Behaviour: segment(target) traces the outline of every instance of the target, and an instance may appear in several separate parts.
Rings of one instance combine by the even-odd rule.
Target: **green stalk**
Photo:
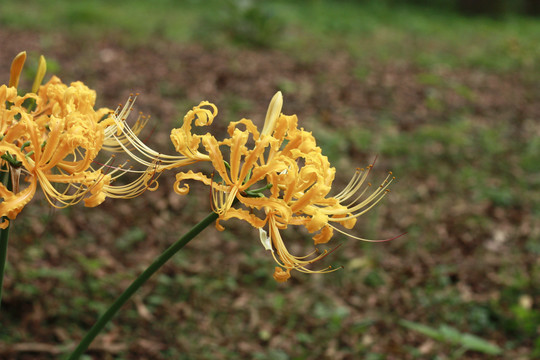
[[[7,260],[7,255],[8,241],[10,224],[8,227],[4,229],[0,230],[0,308],[1,306],[2,294],[4,274],[6,264]],[[6,221],[5,217],[2,217],[2,221]]]
[[[7,253],[9,232],[11,221],[9,226],[4,229],[0,229],[0,308],[1,306],[3,283],[5,268],[7,260]],[[0,179],[5,186],[6,186],[7,190],[12,191],[12,185],[9,171],[4,171]],[[7,217],[2,217],[1,220],[2,222],[8,220]]]
[[[137,278],[131,284],[116,300],[102,316],[97,321],[81,341],[77,347],[67,360],[73,360],[77,359],[86,351],[88,347],[95,338],[119,310],[140,287],[175,254],[204,229],[218,218],[218,214],[213,212],[197,224],[188,232],[166,250]]]

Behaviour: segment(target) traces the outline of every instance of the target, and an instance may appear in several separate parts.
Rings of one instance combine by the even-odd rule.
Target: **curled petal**
[[[90,191],[92,195],[89,197],[84,199],[84,203],[86,207],[95,207],[101,204],[106,198],[106,194],[103,190],[104,187],[110,183],[110,176],[109,175],[105,176],[102,176],[98,182],[91,187]]]
[[[307,230],[312,233],[319,230],[328,223],[328,216],[318,211],[306,222],[305,226]]]
[[[34,169],[34,167],[29,160],[25,155],[20,149],[20,148],[12,144],[4,142],[0,142],[0,154],[4,155],[7,151],[19,161],[23,164],[22,165],[27,171],[32,172]]]
[[[221,232],[222,231],[226,230],[225,229],[225,227],[223,227],[220,223],[220,219],[217,219],[215,225],[216,229]]]
[[[206,185],[210,186],[212,184],[212,180],[200,172],[196,173],[190,170],[186,173],[181,172],[176,175],[176,181],[173,186],[175,192],[181,195],[185,195],[189,193],[189,185],[185,184],[181,186],[182,181],[187,180],[195,180],[200,181]]]
[[[289,220],[292,215],[291,209],[286,203],[279,199],[265,198],[261,198],[245,197],[239,194],[237,196],[241,203],[250,208],[261,209],[266,209],[272,212],[276,216],[278,216],[286,222]]]
[[[243,132],[237,129],[234,133],[231,139],[231,143],[230,148],[231,148],[230,159],[230,175],[232,183],[239,183],[239,175],[241,168],[241,160],[242,156],[247,152],[245,145],[247,142],[249,134],[247,132]]]
[[[290,277],[290,269],[286,269],[286,271],[279,267],[275,267],[275,270],[273,275],[274,279],[278,282],[286,282]]]
[[[28,204],[33,197],[36,191],[37,185],[37,179],[34,177],[30,177],[31,181],[29,186],[25,189],[16,194],[14,194],[10,191],[2,184],[0,182],[0,194],[3,200],[0,204],[0,216],[4,216],[8,217],[13,220],[22,210],[26,204]]]
[[[296,115],[292,115],[290,116],[281,114],[281,116],[277,119],[277,123],[275,126],[272,136],[278,140],[283,141],[288,133],[296,129],[298,120]]]
[[[9,226],[9,222],[10,223],[8,219],[4,218],[3,217],[3,221],[0,224],[0,229],[5,229]]]
[[[313,238],[315,245],[320,244],[326,243],[332,238],[333,234],[333,228],[327,225],[322,228],[319,234],[315,235]]]
[[[0,106],[5,106],[5,101],[8,101],[13,102],[13,101],[17,96],[17,89],[14,87],[9,87],[5,85],[1,85],[3,86],[0,86],[0,100],[2,100],[2,102]]]
[[[238,124],[243,124],[246,128],[247,131],[252,134],[255,140],[259,139],[259,132],[257,128],[250,119],[242,119],[238,121],[231,122],[228,127],[228,132],[231,137],[234,132],[236,128],[237,130]]]
[[[217,114],[217,108],[214,104],[204,101],[187,113],[184,118],[184,122],[182,127],[171,131],[170,137],[177,151],[187,157],[202,160],[209,160],[208,156],[199,152],[198,150],[201,140],[201,136],[192,134],[192,124],[194,120],[196,126],[208,126],[212,124],[213,120]],[[203,107],[210,107],[210,110]]]
[[[248,211],[241,209],[231,208],[219,218],[224,221],[232,218],[236,218],[247,222],[251,225],[256,228],[260,228],[264,226],[266,222],[266,219],[261,219],[256,216]]]
[[[188,113],[184,119],[184,121],[187,117],[190,121],[195,120],[195,126],[208,126],[212,124],[213,120],[217,115],[218,111],[217,107],[213,104],[207,101],[201,101],[199,105],[194,108]],[[211,110],[204,108],[205,107],[209,107]]]
[[[207,134],[202,137],[202,141],[205,148],[212,162],[213,167],[227,184],[232,184],[228,174],[223,156],[219,148],[219,143],[211,134]]]
[[[339,223],[343,226],[348,229],[352,229],[356,223],[357,222],[357,218],[356,217],[352,217],[352,214],[348,214],[347,217],[347,219],[340,221],[339,219],[341,218],[345,218],[345,215],[336,215],[332,216],[332,219]]]
[[[106,194],[102,192],[98,192],[89,197],[84,199],[84,203],[86,207],[95,207],[99,205],[104,202],[106,198]]]
[[[177,194],[182,195],[187,195],[189,192],[190,188],[188,184],[186,184],[182,187],[178,186],[181,184],[177,181],[175,184],[174,190]]]
[[[318,202],[319,201],[324,198],[331,188],[322,183],[318,182],[318,183],[314,184],[310,189],[291,205],[292,211],[295,212],[303,211],[307,207]]]

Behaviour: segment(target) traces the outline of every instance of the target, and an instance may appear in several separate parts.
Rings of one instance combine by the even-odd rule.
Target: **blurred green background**
[[[374,239],[409,233],[389,243],[371,245],[337,235],[328,248],[343,244],[320,265],[344,266],[343,270],[326,275],[295,274],[287,284],[276,284],[272,278],[274,260],[260,245],[257,232],[244,222],[228,221],[225,232],[208,229],[174,258],[124,308],[92,346],[86,359],[532,359],[540,357],[540,261],[540,24],[538,1],[405,1],[201,1],[102,1],[3,1],[0,5],[0,64],[7,83],[11,58],[24,49],[29,55],[22,86],[30,86],[39,54],[47,56],[49,71],[68,83],[79,79],[98,92],[98,106],[114,107],[138,91],[137,110],[153,116],[142,138],[160,151],[173,153],[167,135],[189,109],[204,99],[215,103],[220,111],[212,132],[223,133],[228,123],[245,116],[262,125],[268,102],[277,89],[284,93],[284,114],[298,114],[302,126],[314,134],[337,170],[336,193],[345,185],[357,167],[365,166],[378,156],[372,180],[376,184],[391,169],[398,178],[389,197],[359,220],[353,234]],[[105,309],[158,254],[210,211],[207,189],[194,184],[190,194],[182,198],[171,191],[174,174],[162,177],[160,189],[130,201],[109,201],[95,209],[75,207],[60,211],[51,209],[43,198],[37,198],[18,216],[11,233],[0,327],[0,359],[57,359],[66,354]],[[309,235],[294,228],[282,233],[292,252],[301,254],[314,249]]]

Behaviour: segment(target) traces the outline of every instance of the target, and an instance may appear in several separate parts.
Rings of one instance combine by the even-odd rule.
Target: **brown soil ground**
[[[450,121],[449,117],[465,113],[486,124],[511,123],[517,137],[527,132],[530,125],[527,119],[540,119],[540,108],[535,102],[540,96],[540,88],[517,75],[501,75],[474,70],[452,70],[443,68],[431,71],[441,82],[430,86],[420,80],[426,70],[398,61],[382,64],[369,64],[363,77],[353,75],[359,64],[346,53],[335,53],[309,62],[301,61],[281,52],[268,50],[222,49],[160,41],[142,45],[126,44],[114,38],[80,40],[61,35],[41,34],[0,29],[0,65],[7,83],[9,64],[16,53],[25,49],[31,57],[44,53],[63,82],[81,80],[98,92],[98,105],[113,107],[125,101],[130,93],[140,93],[136,108],[153,117],[148,143],[160,151],[171,152],[167,132],[180,121],[187,110],[202,100],[213,101],[221,111],[213,129],[222,133],[228,122],[242,116],[262,123],[269,99],[278,88],[285,91],[284,114],[296,113],[308,129],[318,126],[340,129],[361,125],[367,129],[375,128],[382,115],[395,120],[395,131],[405,133],[435,121]],[[195,189],[190,199],[180,197],[170,191],[173,175],[162,177],[160,189],[132,201],[108,201],[98,208],[81,211],[51,211],[43,199],[37,199],[19,216],[28,219],[46,218],[46,222],[26,220],[22,237],[12,233],[9,261],[16,270],[61,266],[67,248],[69,256],[100,257],[107,265],[96,273],[101,278],[132,268],[141,269],[168,244],[208,212],[208,193]],[[476,240],[491,234],[469,233],[467,218],[478,211],[493,221],[520,230],[523,238],[533,227],[524,207],[505,212],[486,203],[462,209],[463,201],[456,199],[455,207],[447,211],[455,214],[435,226],[444,242],[436,256],[424,248],[402,259],[403,243],[388,245],[382,264],[387,273],[393,274],[384,287],[376,289],[345,287],[337,293],[328,295],[348,308],[358,317],[377,311],[390,311],[398,316],[420,321],[427,317],[412,299],[408,288],[426,284],[428,270],[439,262],[461,264],[450,276],[466,297],[480,301],[495,296],[501,279],[490,278],[502,264],[512,260],[532,265],[535,256],[523,254],[503,260],[495,253],[489,252],[480,259],[469,255],[479,251]],[[55,309],[44,308],[50,301],[17,297],[14,278],[7,273],[2,308],[20,314],[18,333],[28,340],[18,346],[0,347],[0,357],[7,359],[54,358],[59,344],[72,338],[55,325]],[[240,276],[245,270],[240,260],[253,255],[241,253],[249,248],[232,241],[222,242],[220,233],[211,229],[203,242],[190,244],[197,256],[184,271],[192,277],[213,267]],[[122,334],[110,332],[94,348],[100,359],[115,353],[114,343],[129,348],[129,359],[158,358],[158,352],[170,345],[170,341],[152,335],[151,324],[167,317],[166,313],[146,314],[143,304],[139,313],[155,320],[137,333],[141,340],[130,344],[122,343]],[[377,340],[373,348],[394,358],[407,358],[399,347],[404,343],[432,348],[434,344],[414,334],[393,332],[394,325],[383,319],[374,326],[366,342]],[[383,237],[399,234],[416,221],[411,214],[426,208],[421,203],[405,205],[397,194],[379,213]],[[239,341],[235,346],[229,344],[226,332],[217,334],[201,323],[199,331],[208,331],[212,340],[248,358],[249,354],[269,345]],[[109,245],[135,225],[146,233],[145,241],[124,253]],[[58,247],[47,244],[39,264],[25,264],[25,249],[48,234],[54,234]],[[375,154],[349,145],[346,149],[348,158],[337,166],[343,170],[368,163]],[[421,201],[428,201],[439,189],[427,173],[424,178],[410,179]],[[237,310],[253,299],[253,292],[243,293],[244,284],[224,301]],[[245,224],[233,222],[227,230],[239,238],[255,238]],[[78,249],[71,241],[83,233],[98,239],[94,244],[85,244]],[[182,318],[200,307],[192,303],[175,306],[174,311]],[[328,343],[328,358],[349,358],[339,352],[341,343]],[[85,328],[93,322],[93,315],[80,314],[80,322]],[[43,295],[55,287],[53,280],[39,284]],[[252,314],[250,326],[254,329],[264,325]],[[342,172],[336,182],[344,184],[351,172]],[[512,354],[526,355],[527,349],[517,348]],[[491,339],[503,341],[503,335],[496,332]],[[274,266],[269,258],[267,271],[269,277]],[[303,277],[297,285],[309,290]],[[219,249],[220,255],[215,257],[208,249]],[[379,159],[383,170],[388,164],[385,159]],[[163,272],[168,275],[173,268],[165,266]],[[436,106],[427,105],[435,95]],[[352,244],[343,251],[352,251]],[[360,291],[372,292],[364,296]]]

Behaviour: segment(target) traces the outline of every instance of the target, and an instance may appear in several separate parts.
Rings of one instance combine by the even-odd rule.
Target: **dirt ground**
[[[41,34],[0,29],[0,68],[7,83],[10,60],[22,49],[29,53],[29,68],[42,51],[51,64],[49,68],[65,82],[81,80],[98,92],[98,106],[113,107],[126,101],[130,93],[139,93],[137,109],[152,116],[147,142],[159,151],[172,152],[167,132],[180,122],[186,111],[203,99],[216,103],[220,112],[213,131],[223,132],[228,122],[243,116],[262,123],[269,99],[279,88],[285,92],[284,114],[298,114],[305,127],[346,131],[360,124],[365,130],[379,129],[381,118],[393,119],[393,131],[404,135],[424,126],[447,122],[463,114],[488,127],[509,124],[515,137],[528,136],[532,119],[540,119],[540,88],[517,74],[499,74],[469,69],[436,68],[425,78],[426,70],[398,60],[382,64],[360,64],[344,51],[306,62],[275,50],[223,49],[159,41],[142,45],[128,44],[116,39],[79,39],[57,34]],[[209,211],[208,194],[195,187],[188,199],[171,193],[172,176],[163,176],[159,190],[131,201],[108,201],[98,208],[52,211],[39,196],[21,213],[10,239],[9,260],[11,272],[6,274],[2,311],[11,314],[1,326],[21,340],[13,344],[0,344],[0,357],[7,359],[43,359],[59,357],[61,345],[80,336],[103,308],[97,305],[88,313],[69,315],[46,294],[57,294],[58,277],[35,282],[39,292],[34,298],[18,288],[15,274],[38,268],[61,268],[67,262],[99,258],[103,266],[91,273],[107,284],[104,294],[89,288],[86,295],[111,300],[130,279],[127,275],[115,284],[104,281],[108,276],[142,270],[158,253]],[[385,286],[374,288],[348,279],[339,289],[333,287],[325,295],[348,310],[354,319],[387,312],[395,316],[421,322],[434,318],[420,307],[413,289],[432,286],[431,270],[439,264],[460,264],[448,271],[449,289],[474,302],[487,303],[501,298],[500,287],[506,281],[498,270],[516,263],[529,287],[535,305],[540,295],[535,279],[536,256],[524,249],[524,240],[537,231],[527,205],[503,209],[489,202],[469,204],[458,195],[444,211],[445,219],[432,226],[429,235],[438,234],[440,242],[434,250],[417,245],[429,239],[409,239],[417,248],[407,249],[407,240],[385,246],[377,260],[384,272]],[[136,320],[129,319],[108,331],[93,347],[96,358],[111,358],[119,352],[129,359],[163,358],[166,347],[181,346],[191,350],[194,345],[167,338],[167,330],[156,324],[169,316],[163,306],[150,314],[143,304],[144,295],[152,296],[152,289],[146,289],[135,301],[136,312],[148,323],[130,335],[139,339],[128,343],[124,337]],[[179,266],[186,276],[218,277],[221,270],[239,278],[250,268],[249,257],[266,263],[265,274],[270,277],[274,265],[263,251],[234,241],[222,241],[223,234],[210,228],[202,241],[192,243],[187,265],[166,265],[162,273],[172,276]],[[396,194],[378,211],[377,236],[391,237],[416,225],[415,214],[433,212],[428,203],[442,191],[435,174],[416,173],[401,183],[413,197]],[[367,335],[341,335],[319,353],[334,359],[355,358],[340,349],[362,340],[375,352],[387,354],[389,359],[410,358],[402,344],[419,347],[427,356],[439,351],[435,342],[407,331],[392,331],[397,325],[389,318],[379,316]],[[192,315],[193,328],[201,332],[201,347],[208,341],[246,357],[267,347],[280,346],[286,350],[296,345],[263,339],[257,343],[228,337],[227,330],[212,329],[206,317]],[[503,224],[517,240],[513,245],[500,245],[515,248],[504,257],[485,248],[494,234],[469,222],[478,213],[491,224]],[[350,143],[336,147],[345,151],[344,159],[338,162],[338,184],[345,184],[352,172],[340,171],[366,165],[376,154],[361,146]],[[239,312],[252,301],[256,303],[255,284],[240,283],[226,295],[207,306]],[[301,278],[288,285],[293,289],[282,290],[286,299],[326,290],[319,279]],[[195,296],[174,304],[172,310],[180,322],[204,307],[209,298]],[[146,236],[125,250],[111,245],[135,227]],[[264,308],[262,314],[246,316],[252,330],[267,330],[278,337],[279,325],[264,325]],[[233,221],[228,228],[230,238],[258,240],[245,224]],[[519,342],[510,352],[511,356],[527,356],[532,340]],[[506,332],[496,329],[483,335],[502,346],[508,338]],[[29,257],[27,251],[45,238],[39,257]],[[66,332],[61,325],[75,318],[80,328]],[[392,166],[392,159],[379,156],[381,172]],[[346,245],[344,252],[354,258],[353,244]],[[191,290],[204,286],[187,279]],[[308,329],[326,323],[322,320],[304,326]],[[89,274],[81,270],[72,270],[76,277]],[[489,358],[472,352],[467,358]],[[315,305],[314,300],[305,300],[307,309]],[[361,65],[363,76],[354,75]],[[31,73],[22,84],[30,85]],[[283,327],[287,322],[277,317]]]

